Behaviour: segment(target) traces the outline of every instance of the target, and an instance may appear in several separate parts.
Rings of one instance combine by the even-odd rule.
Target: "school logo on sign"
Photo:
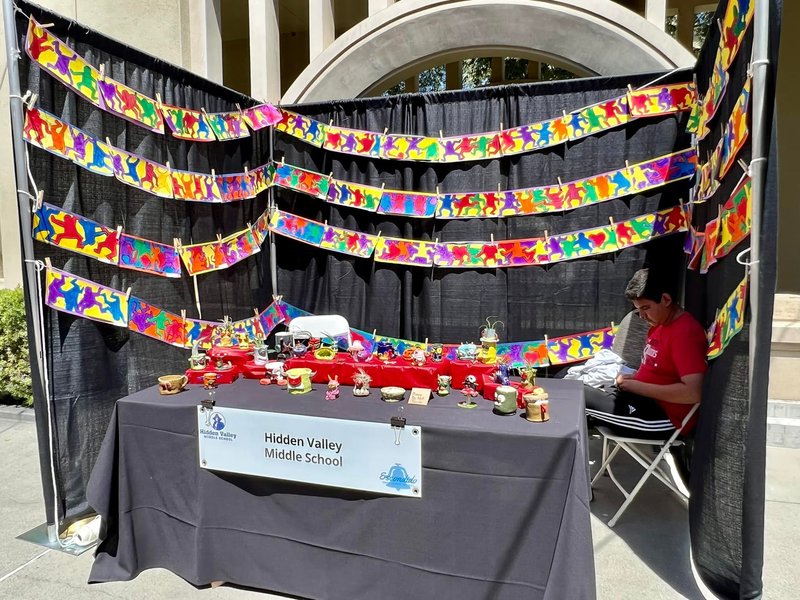
[[[418,481],[416,477],[410,476],[404,467],[400,463],[395,463],[389,470],[388,472],[382,472],[379,479],[388,487],[392,488],[399,491],[409,489]]]
[[[212,428],[216,431],[222,431],[225,427],[226,424],[224,416],[218,412],[213,412],[210,419]]]

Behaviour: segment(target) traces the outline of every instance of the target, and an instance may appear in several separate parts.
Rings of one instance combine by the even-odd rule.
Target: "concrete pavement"
[[[244,598],[278,599],[284,597],[230,586],[197,589],[170,572],[158,569],[146,571],[133,581],[89,586],[86,582],[92,559],[92,551],[75,557],[14,539],[18,535],[40,524],[44,519],[35,429],[29,412],[0,409],[0,472],[4,476],[0,490],[0,599],[41,600],[67,595],[76,599],[115,598],[135,600],[200,598],[211,599]],[[702,599],[691,574],[689,559],[688,516],[680,502],[656,481],[649,482],[613,530],[605,524],[622,502],[621,495],[606,477],[596,487],[592,518],[598,599]],[[800,573],[795,567],[800,561],[796,540],[800,539],[800,449],[768,448],[766,526],[765,597],[773,599],[794,599],[800,586]],[[623,481],[636,481],[639,467],[631,462],[627,467],[616,471]],[[593,439],[591,443],[592,456],[599,456],[599,440]]]

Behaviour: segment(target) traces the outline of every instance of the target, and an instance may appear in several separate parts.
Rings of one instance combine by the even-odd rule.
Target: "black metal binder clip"
[[[406,419],[402,415],[402,411],[405,409],[401,405],[399,414],[390,418],[390,424],[394,432],[395,438],[395,445],[400,445],[400,437],[402,432],[405,427],[406,423]]]
[[[201,405],[203,409],[203,410],[210,411],[214,408],[215,404],[215,399],[214,401],[213,397],[209,396],[209,398],[201,400]]]

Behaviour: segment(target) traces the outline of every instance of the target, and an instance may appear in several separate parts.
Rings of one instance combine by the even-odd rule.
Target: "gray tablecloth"
[[[147,568],[167,568],[197,586],[219,580],[308,598],[352,600],[427,599],[579,599],[595,597],[583,392],[580,382],[547,379],[552,419],[546,424],[532,424],[519,416],[495,417],[487,400],[471,411],[455,407],[460,395],[432,398],[429,407],[405,406],[407,423],[423,426],[423,499],[384,496],[276,480],[210,472],[198,466],[196,406],[207,395],[198,385],[176,396],[160,396],[155,387],[119,400],[86,492],[90,503],[109,524],[90,573],[90,582],[129,580]],[[355,398],[347,387],[337,401],[324,402],[322,385],[306,396],[291,396],[274,386],[264,387],[253,381],[241,381],[219,388],[215,401],[223,406],[387,423],[399,405],[381,403],[377,389],[367,398]]]

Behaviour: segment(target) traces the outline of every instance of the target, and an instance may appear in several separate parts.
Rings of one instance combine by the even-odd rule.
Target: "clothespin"
[[[443,132],[440,128],[439,132],[440,136],[440,139],[444,137],[443,134]]]
[[[500,121],[500,126],[499,130],[500,132],[504,131],[504,128],[503,123],[504,122]]]
[[[282,155],[279,161],[280,166],[281,165],[285,165],[284,164],[285,155]]]
[[[186,311],[185,309],[181,309],[180,311],[181,319],[185,321],[186,317]]]
[[[738,159],[738,163],[743,170],[745,174],[749,175],[750,173],[750,166],[741,159]]]
[[[377,330],[375,329],[374,328],[372,334],[373,338],[377,336],[376,335]]]
[[[545,241],[546,243],[549,239],[549,234],[547,229],[544,230],[544,235]]]
[[[717,19],[717,24],[721,35],[724,37],[724,28],[721,19]]]
[[[105,76],[105,64],[100,64],[99,69],[100,78],[103,79]]]
[[[632,94],[634,93],[634,90],[631,84],[628,84],[627,87],[629,93]]]
[[[383,135],[386,136],[388,131],[388,127],[385,127],[383,131]]]
[[[166,167],[169,172],[173,171],[172,170],[169,161],[166,161]]]
[[[630,171],[630,165],[628,160],[625,160],[625,165],[626,171]]]
[[[615,227],[615,223],[613,217],[611,216],[609,216],[609,221],[610,225],[612,228]]]
[[[34,203],[37,210],[41,208],[43,201],[43,190],[39,190],[39,191],[36,196]]]
[[[156,101],[159,106],[159,107],[163,105],[162,98],[160,94],[161,93],[156,93]]]
[[[441,197],[440,191],[438,183],[435,187],[435,193],[438,199],[439,198]]]
[[[260,316],[260,314],[258,310],[254,308],[253,310],[256,318],[259,318]]]
[[[563,191],[563,185],[562,181],[560,177],[557,177],[558,184],[559,186],[559,190],[562,191]]]
[[[611,321],[611,329],[613,330],[615,328],[615,324],[614,321]]]
[[[212,167],[211,172],[211,176],[212,178],[216,178],[215,168],[214,170]]]
[[[500,193],[501,191],[501,186],[500,182],[498,182],[497,187],[497,192]]]
[[[45,264],[48,269],[51,269],[52,267],[51,261],[49,257],[45,257],[44,260]]]
[[[132,289],[131,287],[128,287],[125,293],[126,299],[129,299],[131,295]]]
[[[566,120],[567,118],[567,114],[566,110],[562,109],[562,114],[564,119]]]
[[[122,225],[118,226],[116,231],[117,233],[117,239],[119,239],[122,233],[123,229]]]
[[[330,119],[328,126],[331,127],[333,126],[333,119]]]
[[[174,236],[173,241],[173,245],[176,251],[180,253],[182,250],[182,244],[180,239]]]
[[[548,348],[549,348],[549,339],[547,334],[545,334],[544,337],[545,347]]]
[[[493,245],[495,243],[493,233],[490,233],[490,243]]]
[[[273,302],[277,302],[280,303],[282,299],[282,295],[277,295],[273,294],[272,296]]]
[[[222,237],[220,233],[218,233],[216,234],[217,242],[220,243],[222,242]]]

